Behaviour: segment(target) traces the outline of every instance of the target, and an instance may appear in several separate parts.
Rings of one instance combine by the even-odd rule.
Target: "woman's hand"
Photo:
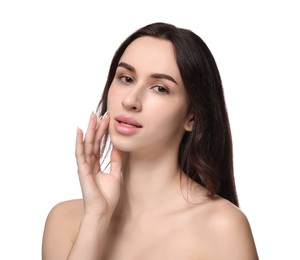
[[[111,169],[109,174],[101,172],[100,159],[101,159],[100,150],[101,142],[108,128],[109,122],[109,115],[107,114],[103,117],[97,120],[96,114],[92,113],[86,134],[83,140],[83,133],[81,129],[77,129],[76,148],[76,156],[79,178],[82,191],[85,210],[85,214],[89,214],[101,217],[106,216],[110,217],[112,214],[119,199],[120,195],[121,177],[122,163],[121,152],[115,148],[112,149],[111,156]]]

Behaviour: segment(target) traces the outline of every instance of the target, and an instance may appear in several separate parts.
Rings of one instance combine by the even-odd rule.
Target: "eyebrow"
[[[174,78],[169,75],[161,73],[153,73],[155,74],[151,74],[151,78],[158,79],[166,79],[170,81],[171,81],[177,85],[178,85],[178,84]],[[124,62],[120,62],[118,65],[118,67],[122,67],[134,73],[136,72],[135,68],[129,64]]]

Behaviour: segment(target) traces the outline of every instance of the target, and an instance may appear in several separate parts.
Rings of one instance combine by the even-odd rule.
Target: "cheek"
[[[107,106],[109,111],[111,111],[115,105],[118,101],[119,96],[116,90],[113,86],[111,86],[108,93],[107,102]]]
[[[156,122],[156,126],[171,132],[176,133],[181,129],[184,129],[185,119],[186,121],[187,109],[187,104],[181,100],[173,100],[173,101],[166,104],[162,105],[153,106],[153,114],[155,115],[154,120]]]

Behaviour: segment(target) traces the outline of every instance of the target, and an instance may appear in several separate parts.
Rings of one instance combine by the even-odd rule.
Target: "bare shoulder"
[[[83,202],[80,198],[76,200],[72,200],[66,201],[59,203],[52,208],[49,213],[46,220],[43,237],[43,243],[42,248],[43,260],[50,259],[61,259],[57,256],[64,256],[66,257],[72,246],[80,225],[80,222],[83,215]]]
[[[228,259],[233,260],[237,259],[250,260],[257,260],[258,258],[254,240],[249,222],[245,214],[237,207],[228,201],[222,198],[216,198],[218,199],[208,201],[201,210],[201,218],[198,218],[197,229],[200,234],[205,234],[205,254],[207,259]],[[204,239],[203,235],[200,240]]]
[[[61,221],[67,220],[69,221],[73,221],[77,218],[81,218],[81,217],[83,213],[84,205],[82,199],[73,199],[75,200],[70,200],[61,202],[55,205],[50,211],[47,220],[57,220],[58,217]]]
[[[222,226],[227,227],[231,227],[231,228],[242,225],[243,226],[248,225],[248,221],[246,215],[241,211],[242,210],[227,200],[222,198],[218,198],[213,200],[212,200],[207,203],[206,214],[208,214],[210,218],[209,217],[209,221],[212,226],[216,226],[218,227]]]

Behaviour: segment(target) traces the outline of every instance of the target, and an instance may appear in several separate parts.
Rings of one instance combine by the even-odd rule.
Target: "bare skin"
[[[172,46],[168,41],[143,36],[130,44],[122,57],[108,96],[108,114],[99,121],[92,113],[85,138],[79,128],[77,132],[76,153],[79,179],[84,199],[63,202],[55,206],[49,214],[45,227],[43,242],[43,260],[78,259],[132,260],[137,259],[207,259],[254,260],[258,259],[250,226],[242,211],[223,198],[208,198],[206,189],[188,178],[179,168],[177,160],[179,144],[184,132],[192,130],[193,124],[189,113],[184,89],[177,66]],[[100,142],[108,129],[113,146],[111,157],[111,169],[109,175],[100,171]],[[137,130],[126,123],[119,123],[119,115],[136,120],[141,125]],[[171,75],[173,80],[160,76]],[[157,72],[161,75],[156,78]]]
[[[83,199],[63,202],[55,206],[50,213],[47,220],[43,244],[43,260],[60,259],[80,259],[69,254],[79,242],[80,231],[90,250],[99,252],[98,256],[88,255],[89,259],[219,259],[258,259],[250,227],[245,215],[236,207],[222,198],[210,199],[205,196],[206,189],[195,183],[191,183],[192,187],[183,185],[179,185],[177,192],[165,200],[160,198],[152,199],[153,207],[134,214],[128,211],[121,212],[118,207],[107,225],[108,217],[90,213]],[[99,239],[93,233],[88,235],[80,230],[84,228],[88,231],[102,230]],[[188,182],[185,178],[181,180],[182,184]],[[101,220],[105,223],[103,226],[98,224]],[[89,221],[96,224],[88,225]]]

